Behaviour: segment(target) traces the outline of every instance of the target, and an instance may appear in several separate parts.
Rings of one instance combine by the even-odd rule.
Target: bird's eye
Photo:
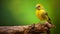
[[[39,5],[38,7],[40,7]]]
[[[39,6],[35,7],[37,8],[41,7]]]

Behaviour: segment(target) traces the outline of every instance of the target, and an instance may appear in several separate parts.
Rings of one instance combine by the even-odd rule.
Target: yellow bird
[[[42,21],[44,21],[45,20],[51,24],[51,20],[48,15],[44,8],[41,4],[37,4],[36,7],[36,16]]]

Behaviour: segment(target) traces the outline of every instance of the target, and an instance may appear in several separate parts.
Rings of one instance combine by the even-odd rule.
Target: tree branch
[[[42,25],[43,24],[37,23],[39,24],[35,24],[24,26],[0,26],[0,34],[36,34],[47,33],[48,30],[53,27],[53,25],[46,23]],[[49,28],[48,29],[48,27],[49,27]],[[48,34],[49,34],[49,33],[48,32]]]

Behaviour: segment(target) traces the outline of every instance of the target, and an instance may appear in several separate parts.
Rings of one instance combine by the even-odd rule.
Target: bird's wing
[[[47,12],[43,12],[42,15],[43,18],[46,19],[48,15]]]
[[[46,19],[51,25],[51,19],[49,17],[47,12],[44,12],[42,15],[43,18]]]

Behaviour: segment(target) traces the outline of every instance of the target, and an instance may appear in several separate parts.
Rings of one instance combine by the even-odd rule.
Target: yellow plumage
[[[36,10],[36,16],[41,20],[45,20],[42,16],[43,13],[45,13],[45,11],[41,9],[42,10]]]
[[[44,8],[41,4],[37,4],[36,7],[36,15],[41,21],[45,20],[50,23],[51,23],[51,21],[47,13],[44,9]]]
[[[45,13],[46,12],[41,4],[37,4],[36,7],[40,6],[39,9],[40,9],[39,11],[37,7],[36,11],[36,15],[40,20],[44,20],[46,19],[42,17],[43,13]]]

